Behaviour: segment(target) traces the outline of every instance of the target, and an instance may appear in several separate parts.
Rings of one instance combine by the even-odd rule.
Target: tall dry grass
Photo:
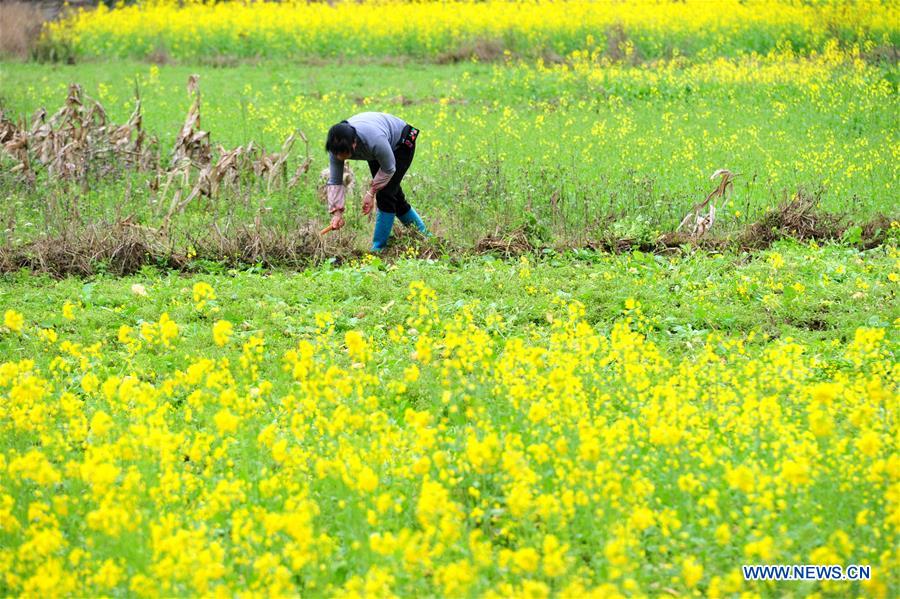
[[[0,57],[28,58],[39,37],[44,19],[43,12],[38,4],[4,0],[0,5]]]

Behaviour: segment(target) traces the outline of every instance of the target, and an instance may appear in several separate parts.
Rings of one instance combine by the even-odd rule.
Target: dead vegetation
[[[890,44],[882,44],[862,53],[861,58],[866,61],[872,64],[881,64],[891,66],[896,66],[900,61],[900,47]]]
[[[308,139],[300,130],[289,136],[278,151],[270,152],[253,142],[230,149],[212,143],[210,133],[201,124],[201,96],[196,75],[187,81],[191,104],[175,142],[165,161],[160,156],[159,142],[143,130],[141,94],[135,89],[135,107],[126,124],[111,123],[102,105],[85,95],[80,85],[71,85],[64,105],[50,117],[42,108],[28,122],[15,123],[0,111],[0,177],[34,188],[39,177],[82,186],[65,192],[75,198],[95,180],[131,172],[145,172],[161,226],[154,228],[135,223],[130,217],[84,225],[77,216],[63,219],[63,232],[45,235],[25,244],[0,246],[0,273],[26,269],[58,276],[86,276],[101,271],[127,276],[147,264],[176,269],[189,269],[203,259],[237,266],[302,267],[328,260],[340,261],[359,254],[358,239],[350,232],[324,237],[318,233],[321,224],[315,221],[300,222],[291,227],[266,225],[262,216],[268,210],[263,201],[273,190],[294,188],[303,181],[317,185],[318,196],[324,197],[323,174],[307,181],[311,163]],[[714,236],[709,233],[737,175],[720,168],[711,178],[720,180],[715,189],[691,209],[674,232],[661,235],[607,225],[577,247],[610,252],[641,251],[663,253],[688,249],[752,251],[762,249],[783,238],[824,241],[840,239],[866,249],[884,242],[892,223],[885,215],[855,226],[817,208],[820,198],[801,189],[777,208],[735,234]],[[511,257],[545,249],[549,235],[538,235],[529,224],[494,230],[469,247],[457,247],[437,239],[427,241],[399,226],[385,257],[399,255],[426,258],[472,253],[490,253]],[[217,197],[242,200],[250,216],[244,224],[215,223],[203,230],[179,228],[179,216],[193,203],[202,211]],[[351,192],[355,181],[353,172],[346,168],[343,183]],[[292,160],[298,137],[305,147],[305,155]],[[552,248],[557,250],[574,249],[571,244]],[[852,225],[854,236],[844,236]]]
[[[490,62],[495,61],[504,56],[505,47],[502,41],[493,39],[477,39],[465,42],[455,49],[439,54],[436,58],[437,64],[448,64],[469,61],[473,59],[483,62]]]
[[[128,121],[121,125],[110,122],[105,110],[99,102],[87,96],[78,84],[71,85],[64,105],[49,118],[45,109],[39,109],[32,117],[30,123],[14,122],[0,110],[0,165],[5,166],[0,176],[15,178],[15,182],[33,187],[42,171],[46,180],[79,183],[85,192],[92,181],[129,172],[147,172],[154,205],[168,207],[162,217],[162,230],[168,229],[174,217],[198,199],[240,196],[246,204],[252,196],[261,198],[277,189],[290,189],[298,185],[311,164],[308,140],[303,132],[298,130],[286,139],[279,151],[271,152],[252,141],[232,149],[212,144],[210,133],[201,128],[201,98],[198,75],[191,75],[187,88],[192,102],[167,161],[163,166],[157,138],[146,135],[142,127],[142,105],[139,90],[135,89],[135,108]],[[305,144],[305,155],[292,170],[290,165],[297,137]],[[260,200],[255,208],[257,222],[266,209]]]
[[[640,52],[628,35],[623,25],[619,23],[608,28],[606,32],[606,50],[605,54],[610,60],[618,62],[626,62],[632,65],[636,65],[640,64],[643,58]]]
[[[318,228],[315,223],[309,222],[289,231],[281,230],[265,227],[259,228],[247,226],[242,226],[229,231],[215,230],[215,234],[194,238],[192,244],[197,254],[211,260],[222,261],[234,265],[253,265],[298,267],[321,262],[328,257],[345,257],[354,253],[349,243],[331,240],[327,247],[325,239],[318,234]]]
[[[133,274],[145,265],[190,271],[206,260],[236,267],[260,265],[269,268],[301,268],[329,261],[340,263],[363,254],[352,235],[319,236],[317,222],[309,221],[288,229],[263,226],[256,223],[222,229],[215,225],[203,233],[180,233],[138,225],[126,219],[115,223],[99,223],[44,237],[17,247],[0,246],[0,272],[5,273],[25,269],[57,276],[89,276],[102,271],[117,275]],[[840,241],[847,228],[837,216],[817,211],[810,197],[799,195],[732,236],[698,238],[686,233],[668,233],[651,242],[612,237],[598,239],[578,246],[597,251],[626,252],[638,249],[645,252],[666,253],[698,250],[711,251],[758,251],[783,238],[824,241]],[[471,247],[454,246],[440,239],[425,240],[418,234],[398,227],[385,257],[412,256],[431,259],[489,253],[509,258],[542,250],[531,242],[524,226],[505,231],[497,230],[481,239]],[[884,242],[891,231],[891,220],[883,215],[859,225],[860,237],[855,246],[862,248],[872,248]],[[576,248],[570,245],[551,248],[560,251]]]
[[[162,239],[150,231],[121,222],[110,224],[101,222],[53,236],[45,237],[16,248],[5,246],[0,248],[0,271],[10,272],[22,269],[45,273],[58,277],[92,275],[103,269],[120,276],[136,272],[143,265],[151,262],[173,268],[182,268],[187,262],[186,257],[174,254]]]
[[[327,205],[327,184],[330,177],[330,168],[326,168],[320,171],[318,184],[316,190],[317,197],[323,205]],[[349,161],[344,162],[344,170],[342,178],[342,184],[345,189],[345,197],[349,197],[355,188],[355,175]]]
[[[476,253],[496,253],[508,257],[528,253],[535,249],[529,240],[526,230],[522,226],[511,231],[502,232],[498,230],[491,234],[480,239],[475,246]]]
[[[360,253],[354,247],[350,238],[338,237],[326,241],[317,232],[317,225],[312,222],[302,224],[291,230],[245,225],[224,230],[216,227],[202,234],[181,234],[174,236],[163,230],[135,225],[126,220],[114,223],[98,223],[70,230],[58,235],[43,237],[18,247],[0,246],[0,272],[7,273],[24,269],[57,277],[74,276],[88,276],[103,272],[121,276],[133,274],[146,265],[175,270],[190,270],[205,261],[234,266],[253,266],[298,268],[332,259],[339,262]]]
[[[862,225],[859,245],[864,249],[871,249],[879,246],[884,242],[892,225],[892,220],[883,214],[879,214]]]
[[[219,144],[213,152],[209,132],[201,129],[201,98],[198,76],[192,75],[188,82],[188,92],[192,97],[192,103],[172,150],[161,191],[161,197],[166,198],[175,183],[167,212],[163,220],[163,229],[168,229],[172,218],[183,211],[191,202],[201,197],[212,198],[227,190],[237,191],[242,181],[249,178],[250,183],[264,183],[266,194],[278,187],[293,188],[309,169],[311,162],[308,139],[303,132],[298,130],[286,139],[279,152],[269,152],[254,142],[228,150]],[[297,166],[292,175],[288,179],[288,161],[298,136],[305,143],[306,156]],[[265,208],[261,202],[256,211],[258,220]]]
[[[137,97],[134,112],[124,125],[111,124],[102,105],[84,95],[80,85],[71,84],[64,105],[50,117],[44,108],[37,110],[31,118],[30,124],[13,122],[0,109],[0,148],[13,163],[6,172],[26,185],[33,186],[40,171],[46,171],[46,177],[52,180],[73,181],[86,185],[91,178],[109,177],[124,170],[147,171],[157,169],[158,141],[153,137],[148,138],[142,128],[141,101]]]
[[[711,229],[715,222],[717,207],[717,200],[721,200],[724,205],[728,190],[733,188],[733,179],[738,176],[725,169],[719,169],[710,177],[711,181],[721,176],[720,182],[716,188],[708,194],[704,201],[696,204],[680,223],[675,232],[677,232],[686,227],[690,230],[690,235],[694,238],[701,238]],[[705,215],[701,212],[706,209]]]
[[[783,202],[778,209],[767,212],[760,220],[746,228],[738,237],[738,243],[742,248],[751,250],[766,248],[777,240],[790,237],[802,240],[815,240],[820,241],[840,239],[847,227],[840,216],[822,211],[817,208],[819,198],[800,189],[789,201]]]

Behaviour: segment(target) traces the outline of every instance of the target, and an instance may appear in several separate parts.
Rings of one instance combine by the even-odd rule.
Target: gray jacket
[[[355,129],[357,138],[357,145],[350,159],[357,160],[376,161],[385,175],[391,175],[397,170],[393,151],[399,144],[403,130],[408,124],[401,119],[387,113],[371,112],[362,112],[347,119],[348,123]],[[328,185],[341,185],[343,176],[343,162],[336,159],[333,155],[329,153],[330,167]]]

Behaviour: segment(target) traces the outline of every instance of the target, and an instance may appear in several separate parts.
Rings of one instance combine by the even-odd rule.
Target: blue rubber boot
[[[372,247],[372,251],[381,251],[386,247],[393,225],[395,217],[394,213],[378,211],[375,224]]]
[[[409,226],[414,225],[423,235],[428,236],[430,235],[424,223],[413,207],[411,208],[407,212],[398,218],[404,225]]]

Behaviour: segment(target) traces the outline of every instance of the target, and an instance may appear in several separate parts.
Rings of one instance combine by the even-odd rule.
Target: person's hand
[[[374,207],[375,201],[374,193],[370,188],[367,192],[363,200],[362,205],[362,214],[367,215],[371,213]]]
[[[339,210],[332,213],[331,226],[333,230],[338,230],[344,226],[345,222],[343,216],[343,211]]]

